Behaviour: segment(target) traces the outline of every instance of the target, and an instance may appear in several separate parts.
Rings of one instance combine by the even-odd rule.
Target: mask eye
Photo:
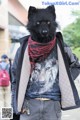
[[[40,22],[38,20],[36,24],[39,25],[40,25]]]
[[[47,24],[50,25],[50,21],[48,21]]]

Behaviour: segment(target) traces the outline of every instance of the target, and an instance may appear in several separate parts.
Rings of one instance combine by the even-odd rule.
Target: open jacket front
[[[80,107],[80,89],[79,82],[76,78],[80,75],[80,65],[77,59],[71,52],[70,48],[66,45],[63,42],[62,36],[60,32],[59,31],[56,35],[57,41],[58,61],[59,65],[59,83],[61,95],[61,108],[64,110],[66,110]],[[18,50],[16,54],[14,62],[12,68],[12,79],[13,77],[12,84],[12,105],[15,113],[16,112],[20,112],[23,105],[23,103],[25,99],[25,94],[30,75],[30,71],[31,67],[29,59],[28,52],[27,48],[28,48],[27,44],[28,38],[29,36],[23,38],[23,42],[21,46]],[[26,63],[26,67],[25,65]]]

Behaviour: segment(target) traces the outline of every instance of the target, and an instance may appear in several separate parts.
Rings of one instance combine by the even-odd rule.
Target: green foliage
[[[66,28],[63,29],[63,34],[65,42],[71,46],[75,47],[73,48],[80,47],[80,11],[73,11],[72,13],[76,18],[76,19],[73,23],[69,24]]]
[[[80,46],[79,48],[73,49],[72,50],[73,53],[76,54],[76,55],[79,59],[80,61]]]
[[[80,55],[80,49],[76,49],[79,48],[80,48],[80,11],[73,11],[72,14],[75,18],[75,21],[74,22],[70,24],[66,27],[63,29],[63,34],[64,40],[68,45],[72,47],[74,52],[79,55]]]

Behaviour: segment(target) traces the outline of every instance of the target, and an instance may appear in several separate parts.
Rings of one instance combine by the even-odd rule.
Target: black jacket
[[[70,47],[68,47],[65,43],[64,45],[63,39],[61,33],[58,32],[56,35],[57,40],[58,48],[60,52],[63,62],[64,66],[63,64],[65,71],[66,76],[67,74],[67,78],[69,79],[66,83],[66,79],[65,81],[60,80],[60,84],[61,96],[62,94],[61,99],[61,106],[63,110],[72,109],[72,108],[76,108],[80,107],[80,100],[79,96],[80,97],[78,93],[80,92],[79,90],[78,92],[77,86],[75,82],[77,80],[75,80],[80,73],[80,65],[78,61],[78,60],[74,54],[72,54]],[[19,106],[18,104],[19,90],[20,82],[20,78],[22,71],[21,72],[22,68],[22,67],[24,55],[25,50],[26,50],[28,38],[30,36],[27,36],[23,38],[23,42],[22,43],[16,54],[12,68],[12,104],[14,112],[19,113],[21,110],[22,106],[21,104],[21,108],[18,109],[17,106]],[[70,91],[71,91],[72,98],[69,98]],[[25,101],[25,97],[24,99],[23,103]],[[63,84],[64,81],[64,86]],[[65,90],[64,88],[65,86]],[[69,93],[67,93],[68,91]],[[66,96],[67,95],[69,96]]]

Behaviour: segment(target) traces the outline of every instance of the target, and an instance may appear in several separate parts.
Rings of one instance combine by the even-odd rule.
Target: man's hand
[[[22,113],[28,112],[25,110],[27,109],[22,109],[21,112]]]

